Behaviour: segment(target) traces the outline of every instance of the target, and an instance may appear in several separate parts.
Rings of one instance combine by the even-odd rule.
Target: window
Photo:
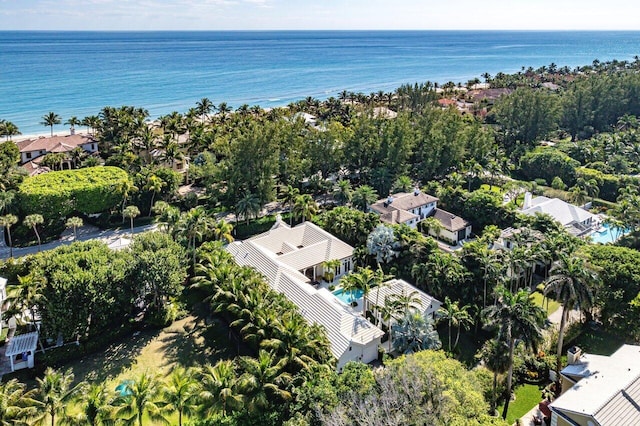
[[[95,144],[92,143],[91,146],[91,150],[95,150]]]
[[[25,156],[27,159],[31,159],[32,157],[32,156],[31,152],[27,152],[25,155]]]

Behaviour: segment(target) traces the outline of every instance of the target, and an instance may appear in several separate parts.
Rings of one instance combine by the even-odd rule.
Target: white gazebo
[[[34,356],[38,341],[38,331],[32,332],[15,336],[10,340],[6,348],[5,356],[9,358],[12,372],[21,369],[34,367]]]

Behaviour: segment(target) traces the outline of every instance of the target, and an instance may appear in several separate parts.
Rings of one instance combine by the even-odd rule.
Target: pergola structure
[[[12,372],[21,369],[34,367],[34,356],[38,341],[38,331],[28,333],[19,335],[13,337],[8,344],[4,355],[9,358]]]

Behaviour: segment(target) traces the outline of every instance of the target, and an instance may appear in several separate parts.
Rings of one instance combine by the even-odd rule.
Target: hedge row
[[[19,205],[24,214],[38,213],[49,219],[63,218],[75,211],[86,214],[98,213],[109,209],[122,201],[122,187],[130,179],[126,171],[116,167],[93,167],[74,170],[57,171],[26,178],[19,188]]]

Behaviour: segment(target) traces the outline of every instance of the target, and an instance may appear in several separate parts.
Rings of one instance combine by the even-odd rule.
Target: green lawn
[[[165,329],[144,331],[135,336],[129,337],[120,342],[115,343],[105,350],[64,366],[64,369],[70,368],[74,374],[76,381],[105,382],[109,388],[113,389],[123,381],[136,378],[145,371],[164,377],[176,366],[201,366],[207,363],[214,364],[217,360],[233,358],[236,354],[237,345],[229,341],[226,326],[217,323],[208,326],[193,317],[188,317],[174,323]],[[177,414],[175,413],[169,418],[170,424],[177,424]],[[144,425],[155,425],[146,416]]]
[[[542,400],[541,393],[543,390],[536,385],[525,384],[515,388],[515,400],[510,403],[506,420],[509,424],[513,424],[516,420],[524,416]],[[504,406],[504,403],[498,409],[499,414],[501,414]],[[526,424],[528,423],[524,422],[522,423]]]
[[[543,308],[547,313],[547,317],[553,313],[560,308],[561,305],[556,301],[552,299],[544,297],[541,293],[537,292],[533,292],[530,297],[536,305]]]
[[[583,353],[587,353],[608,356],[615,352],[621,345],[625,343],[624,339],[623,339],[609,331],[603,326],[601,326],[595,330],[588,328],[571,344],[581,348]]]
[[[482,184],[480,187],[482,190],[495,192],[499,194],[502,194],[503,191],[502,190],[499,186],[486,184]]]

